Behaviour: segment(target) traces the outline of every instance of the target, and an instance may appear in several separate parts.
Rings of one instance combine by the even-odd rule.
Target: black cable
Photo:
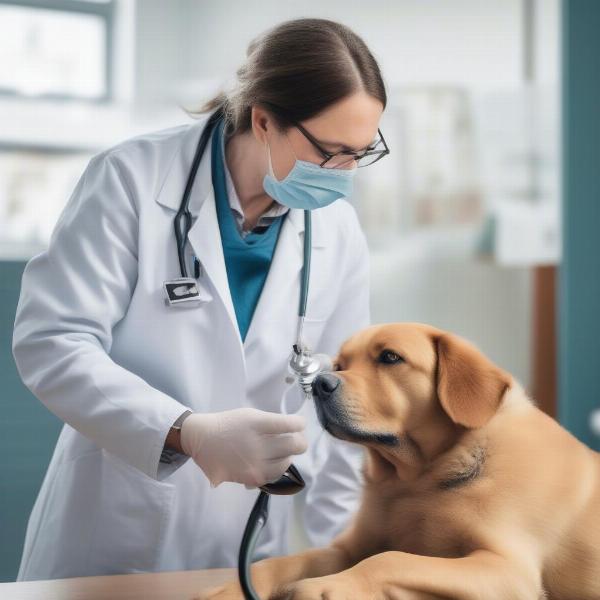
[[[296,467],[292,463],[277,481],[267,483],[260,487],[260,493],[252,509],[242,537],[238,560],[238,574],[245,600],[260,600],[252,585],[250,575],[251,558],[259,535],[267,521],[270,495],[291,495],[300,491],[305,487],[305,483]]]
[[[251,512],[243,534],[238,561],[238,571],[240,583],[244,596],[246,600],[260,600],[252,585],[250,575],[251,558],[259,535],[267,521],[270,495],[264,491],[261,491],[255,503]]]

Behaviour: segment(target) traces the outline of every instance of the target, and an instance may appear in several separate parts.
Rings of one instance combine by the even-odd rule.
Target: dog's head
[[[368,327],[348,339],[342,346],[333,363],[333,370],[318,376],[313,383],[313,393],[317,414],[323,427],[336,437],[378,448],[392,448],[412,439],[410,435],[434,423],[447,428],[481,428],[493,417],[500,405],[505,391],[512,383],[511,376],[493,363],[473,345],[457,335],[420,323],[393,323]]]

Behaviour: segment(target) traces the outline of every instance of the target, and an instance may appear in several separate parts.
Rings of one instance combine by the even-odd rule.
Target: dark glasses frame
[[[357,167],[360,168],[360,160],[366,156],[375,155],[380,155],[371,162],[361,167],[363,167],[371,165],[390,153],[390,151],[380,129],[378,127],[378,134],[384,146],[383,150],[374,150],[370,145],[364,152],[359,152],[348,150],[344,150],[333,153],[327,151],[319,144],[318,140],[307,131],[300,123],[286,117],[282,112],[280,108],[273,104],[266,102],[261,102],[269,107],[279,116],[297,128],[311,143],[321,154],[325,159],[318,165],[321,167],[336,156],[343,155],[350,156],[358,162]]]

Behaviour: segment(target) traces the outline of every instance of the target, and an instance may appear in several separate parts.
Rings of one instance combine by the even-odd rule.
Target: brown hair
[[[223,91],[194,111],[185,110],[191,116],[217,110],[223,114],[228,136],[251,130],[251,110],[253,105],[260,105],[271,113],[278,127],[283,129],[294,121],[301,121],[315,116],[334,103],[351,94],[362,90],[381,101],[385,109],[387,98],[384,84],[377,62],[362,39],[345,25],[327,19],[313,18],[299,18],[278,24],[251,41],[247,49],[247,60],[237,71],[237,85],[228,93]]]

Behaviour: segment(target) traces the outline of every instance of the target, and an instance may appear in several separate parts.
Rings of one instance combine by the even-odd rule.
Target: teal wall
[[[562,100],[563,122],[563,257],[558,279],[559,291],[559,344],[558,357],[559,391],[559,420],[570,431],[589,445],[600,450],[600,438],[592,433],[589,426],[589,414],[595,408],[600,408],[600,387],[598,377],[600,373],[600,254],[600,0],[564,0],[562,6],[562,28],[563,42],[562,57],[563,79]]]
[[[0,401],[1,405],[0,436],[0,582],[14,581],[17,574],[27,521],[55,445],[62,423],[36,399],[22,383],[15,366],[11,347],[14,319],[20,288],[21,276],[26,262],[0,261]]]

